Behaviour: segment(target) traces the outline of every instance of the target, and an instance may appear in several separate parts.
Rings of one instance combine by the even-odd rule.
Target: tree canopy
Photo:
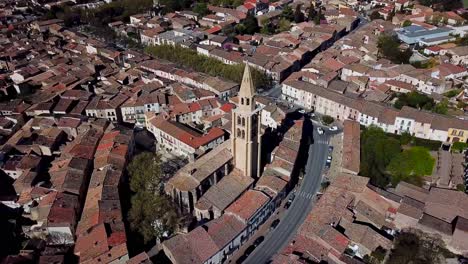
[[[378,47],[380,56],[390,60],[394,63],[399,64],[408,64],[409,60],[412,55],[412,49],[408,48],[402,51],[400,48],[399,42],[395,36],[387,35],[386,34],[379,37],[377,45]]]
[[[428,110],[432,110],[434,108],[435,104],[434,99],[433,99],[426,95],[418,92],[417,91],[413,91],[409,93],[400,94],[399,93],[398,98],[394,105],[395,108],[400,109],[404,106],[409,106],[413,108]]]
[[[161,165],[161,161],[159,156],[152,153],[145,152],[138,155],[134,158],[127,168],[130,176],[130,189],[135,193],[131,199],[131,207],[129,213],[129,220],[131,228],[139,233],[143,236],[145,243],[153,239],[163,237],[166,232],[171,232],[176,228],[179,218],[174,205],[170,199],[160,190],[162,176]]]
[[[145,52],[157,58],[164,59],[194,70],[208,74],[212,76],[219,76],[235,82],[240,83],[242,79],[244,68],[244,64],[232,65],[228,65],[216,59],[201,55],[193,50],[177,46],[165,45],[158,46],[149,46],[145,48]],[[270,79],[263,73],[255,69],[251,69],[254,83],[257,87],[267,87],[270,83]]]
[[[374,126],[371,126],[364,130],[361,136],[361,163],[360,174],[370,178],[370,182],[378,187],[385,188],[390,181],[390,176],[386,169],[394,157],[395,157],[399,154],[401,150],[399,141],[386,135],[382,129]]]

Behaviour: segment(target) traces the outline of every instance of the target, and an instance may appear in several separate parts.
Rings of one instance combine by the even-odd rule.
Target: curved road
[[[319,135],[316,130],[316,126],[314,126],[313,133],[313,144],[310,145],[306,167],[306,174],[299,188],[296,192],[296,196],[288,210],[277,227],[266,235],[264,242],[257,247],[251,255],[247,258],[245,263],[251,264],[261,264],[269,262],[273,256],[281,251],[293,237],[300,226],[312,208],[312,200],[316,194],[320,189],[322,177],[322,173],[328,152],[328,147],[329,137],[326,132],[324,135]]]

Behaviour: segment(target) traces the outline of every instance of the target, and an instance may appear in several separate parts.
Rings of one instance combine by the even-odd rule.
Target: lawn
[[[390,163],[387,168],[391,175],[392,180],[392,184],[394,185],[403,180],[404,181],[419,185],[423,184],[422,183],[422,178],[427,175],[431,175],[435,164],[435,159],[431,156],[428,148],[416,146],[405,150],[398,154]]]

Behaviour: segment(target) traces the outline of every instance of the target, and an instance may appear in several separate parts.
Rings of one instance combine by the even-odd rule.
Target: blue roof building
[[[417,25],[413,25],[406,27],[404,27],[396,31],[399,39],[404,42],[408,44],[414,44],[418,43],[422,40],[435,39],[439,38],[448,37],[453,31],[453,29],[445,27],[429,30],[421,26]]]

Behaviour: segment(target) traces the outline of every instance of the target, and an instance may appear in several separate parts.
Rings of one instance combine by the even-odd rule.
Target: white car
[[[324,130],[320,127],[319,128],[318,126],[317,131],[320,135],[324,134]]]
[[[332,131],[337,131],[338,129],[338,127],[336,126],[332,126],[332,128],[331,126],[329,130]]]
[[[298,111],[300,114],[305,114],[305,110],[302,109]]]

